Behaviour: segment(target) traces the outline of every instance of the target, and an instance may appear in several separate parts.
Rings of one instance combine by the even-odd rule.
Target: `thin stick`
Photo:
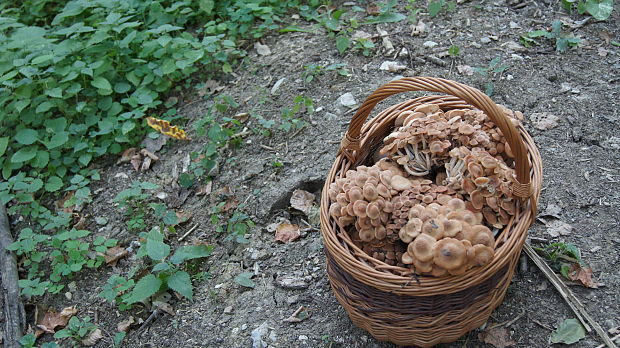
[[[547,264],[531,247],[527,242],[524,246],[525,251],[547,278],[551,282],[571,308],[588,332],[592,330],[588,324],[589,323],[594,329],[606,345],[611,348],[616,348],[616,346],[603,329],[587,312],[585,308],[564,282],[555,274]]]
[[[149,324],[154,321],[161,312],[162,311],[158,308],[156,309],[155,309],[143,323],[138,330],[137,330],[135,335],[140,335],[142,331],[144,331]]]
[[[182,241],[190,234],[200,225],[198,224],[195,225],[183,235],[180,237],[178,239],[179,242]]]
[[[4,204],[0,204],[0,270],[2,281],[0,291],[2,294],[2,300],[4,304],[4,347],[11,348],[16,348],[21,347],[20,340],[24,331],[25,323],[25,314],[23,305],[21,301],[18,283],[19,278],[15,256],[7,247],[14,242],[11,235],[9,222]]]
[[[489,327],[488,330],[501,326],[505,326],[508,327],[515,323],[518,320],[525,314],[525,311],[523,311],[516,317],[510,320],[500,323],[495,324]]]
[[[619,337],[620,339],[620,334],[617,335],[612,338],[610,339],[615,342]],[[602,344],[596,347],[597,348],[604,348],[605,346],[605,344]]]

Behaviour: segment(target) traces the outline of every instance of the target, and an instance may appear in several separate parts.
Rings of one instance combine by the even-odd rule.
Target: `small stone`
[[[407,48],[402,48],[399,53],[398,56],[400,58],[404,58],[409,56],[409,52]]]
[[[305,289],[309,286],[307,282],[302,279],[288,276],[283,276],[285,277],[280,277],[276,278],[276,284],[281,287],[287,289]]]
[[[258,42],[256,42],[254,46],[258,54],[263,56],[270,55],[271,53],[271,51],[269,47]]]
[[[232,335],[237,335],[239,333],[240,329],[237,327],[236,327],[232,329],[231,332]]]
[[[74,281],[72,281],[67,285],[70,291],[75,292],[77,289],[77,283]]]
[[[241,327],[241,330],[244,331],[247,329],[247,324],[243,324]]]
[[[67,299],[68,300],[72,300],[73,295],[72,294],[71,292],[67,292],[64,294]]]
[[[287,79],[285,78],[281,78],[274,84],[270,91],[271,95],[275,95],[279,94],[278,91],[283,82]]]
[[[308,340],[308,336],[304,335],[300,335],[298,339],[301,341],[303,341]]]
[[[103,225],[107,224],[108,220],[107,218],[103,217],[97,217],[96,216],[95,221],[98,225]]]
[[[594,253],[599,251],[603,248],[600,246],[596,246],[592,248],[591,247],[590,252]]]
[[[157,198],[161,200],[165,200],[168,196],[167,193],[162,191],[162,192],[157,193],[156,196]]]
[[[542,130],[547,130],[552,129],[558,126],[558,123],[560,119],[559,117],[550,113],[544,112],[542,113],[533,113],[530,115],[530,119],[535,129]]]
[[[286,298],[286,303],[289,305],[295,304],[295,303],[299,302],[299,295],[294,295]]]
[[[126,173],[122,172],[117,173],[114,177],[115,178],[117,178],[128,179],[129,177]]]
[[[341,105],[346,107],[350,107],[355,105],[358,103],[357,102],[352,94],[353,93],[347,92],[339,97],[336,102]]]
[[[492,40],[488,37],[482,37],[480,40],[481,43],[486,44],[490,43],[491,41]]]
[[[233,307],[231,306],[227,306],[226,308],[225,306],[223,313],[226,314],[231,314],[233,311]]]
[[[479,43],[473,42],[472,41],[471,46],[472,46],[476,48],[480,48],[482,47]]]
[[[384,61],[381,65],[379,69],[384,71],[395,72],[401,71],[406,69],[406,67],[407,66],[401,65],[397,62],[391,61]]]
[[[269,339],[273,342],[276,342],[277,340],[277,336],[275,332],[275,330],[271,330],[269,335]]]
[[[432,48],[438,45],[438,43],[433,41],[427,41],[423,43],[423,46],[427,48]]]
[[[329,120],[333,120],[337,118],[338,116],[335,114],[330,112],[326,112],[325,115],[325,117]]]
[[[510,20],[509,25],[511,29],[516,29],[521,27],[516,23],[517,22],[512,21],[511,22]]]

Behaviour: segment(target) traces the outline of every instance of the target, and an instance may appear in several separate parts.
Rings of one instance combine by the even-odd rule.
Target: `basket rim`
[[[335,181],[336,176],[357,165],[359,163],[351,163],[351,158],[341,151],[337,156],[330,170],[324,185],[321,198],[321,232],[325,246],[339,266],[363,283],[385,291],[414,296],[430,296],[458,292],[488,279],[507,264],[512,254],[520,252],[527,235],[527,230],[535,218],[537,201],[542,187],[542,158],[533,140],[521,124],[516,128],[527,152],[527,158],[529,162],[532,193],[528,199],[524,199],[517,206],[515,216],[503,229],[497,239],[500,245],[496,247],[496,255],[490,263],[482,267],[473,268],[461,275],[436,277],[428,276],[417,276],[414,282],[411,277],[402,276],[389,271],[399,267],[386,265],[381,271],[371,265],[367,261],[379,262],[355,246],[348,238],[348,234],[338,226],[328,213],[330,201],[327,193],[330,184]],[[418,103],[436,103],[442,108],[478,108],[455,96],[433,95],[408,100],[392,106],[382,111],[375,117],[366,122],[360,130],[360,150],[367,148],[373,137],[374,130],[395,119],[393,111],[402,109],[403,106]]]

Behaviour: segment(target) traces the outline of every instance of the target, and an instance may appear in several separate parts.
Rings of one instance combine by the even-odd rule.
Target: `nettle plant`
[[[142,243],[136,254],[137,258],[145,260],[147,274],[138,279],[137,274],[144,269],[136,268],[132,269],[126,277],[119,275],[114,275],[110,277],[99,296],[111,302],[115,302],[121,310],[129,309],[133,304],[145,301],[157,294],[170,289],[189,299],[193,299],[193,287],[190,274],[184,268],[184,263],[189,260],[203,258],[210,256],[212,251],[212,246],[204,244],[177,247],[173,255],[171,246],[165,242],[165,238],[162,232],[163,226],[152,228],[150,232],[141,233]]]

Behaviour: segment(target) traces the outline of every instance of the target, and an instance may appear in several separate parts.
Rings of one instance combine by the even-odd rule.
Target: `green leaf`
[[[115,92],[120,94],[123,93],[128,92],[131,88],[132,87],[128,84],[124,82],[120,82],[116,84],[115,83],[114,90]]]
[[[97,76],[91,81],[91,85],[99,89],[106,90],[112,90],[112,87],[108,80],[103,77],[99,76]]]
[[[60,189],[63,185],[62,179],[60,177],[56,176],[52,176],[50,177],[49,177],[45,185],[45,190],[49,192],[54,192]]]
[[[30,145],[32,144],[38,140],[38,133],[36,130],[30,129],[20,129],[15,136],[15,140],[19,143],[25,145]]]
[[[593,17],[598,20],[607,20],[610,16],[613,10],[613,0],[587,0],[585,4],[585,10]]]
[[[238,284],[245,287],[253,288],[255,287],[255,283],[253,282],[251,278],[254,274],[251,272],[245,272],[238,275],[234,278],[234,281]]]
[[[348,49],[350,45],[350,41],[349,37],[345,36],[338,36],[336,40],[336,46],[340,54],[342,54]]]
[[[209,245],[192,245],[190,246],[183,246],[178,248],[174,254],[169,261],[175,264],[180,264],[186,260],[207,257],[211,255],[213,247]]]
[[[44,168],[49,162],[49,153],[48,151],[38,150],[34,160],[31,164],[34,168]]]
[[[153,239],[147,239],[146,249],[147,251],[147,255],[153,260],[161,260],[168,256],[171,250],[170,246],[161,241]]]
[[[54,134],[51,139],[47,142],[45,144],[48,149],[53,149],[60,146],[64,144],[69,140],[68,133],[69,132],[59,132],[55,134]]]
[[[429,1],[427,9],[431,18],[437,16],[437,14],[441,11],[442,5],[442,1],[431,1],[433,0]]]
[[[175,225],[179,223],[178,217],[177,217],[176,213],[172,210],[168,210],[164,216],[163,215],[163,220],[164,224],[169,225]]]
[[[190,277],[188,273],[184,271],[178,271],[170,276],[167,280],[168,287],[186,297],[191,300],[193,296],[193,288],[192,283]]]
[[[399,22],[407,18],[406,16],[400,13],[392,12],[385,12],[363,23],[364,24],[390,23]]]
[[[212,0],[199,0],[198,2],[199,8],[203,11],[208,15],[210,15],[211,14],[214,7],[214,1]]]
[[[35,157],[37,152],[37,146],[28,146],[30,147],[26,147],[22,148],[12,155],[11,159],[11,163],[20,163],[28,161]]]
[[[153,267],[152,272],[157,272],[169,270],[172,267],[166,262],[160,262]]]
[[[134,121],[130,120],[129,120],[125,122],[124,121],[122,128],[121,127],[122,134],[126,134],[133,130],[134,129],[136,125]]]
[[[194,184],[195,180],[195,179],[192,174],[187,173],[183,173],[179,175],[179,184],[183,187],[187,188],[192,186]]]
[[[128,304],[132,304],[146,299],[158,292],[160,287],[161,287],[162,281],[150,273],[139,280],[131,292],[130,295],[125,301]]]
[[[48,101],[45,101],[38,105],[36,109],[36,113],[41,113],[46,112],[51,109],[54,105],[54,104]]]
[[[9,137],[1,137],[0,140],[0,157],[4,155],[6,151],[8,145],[9,139]]]
[[[551,343],[559,343],[570,344],[575,343],[586,336],[586,331],[577,319],[567,319],[562,322],[558,328],[552,333],[551,338]]]
[[[58,87],[45,91],[45,94],[51,97],[58,98],[62,98],[62,89],[59,87]]]

